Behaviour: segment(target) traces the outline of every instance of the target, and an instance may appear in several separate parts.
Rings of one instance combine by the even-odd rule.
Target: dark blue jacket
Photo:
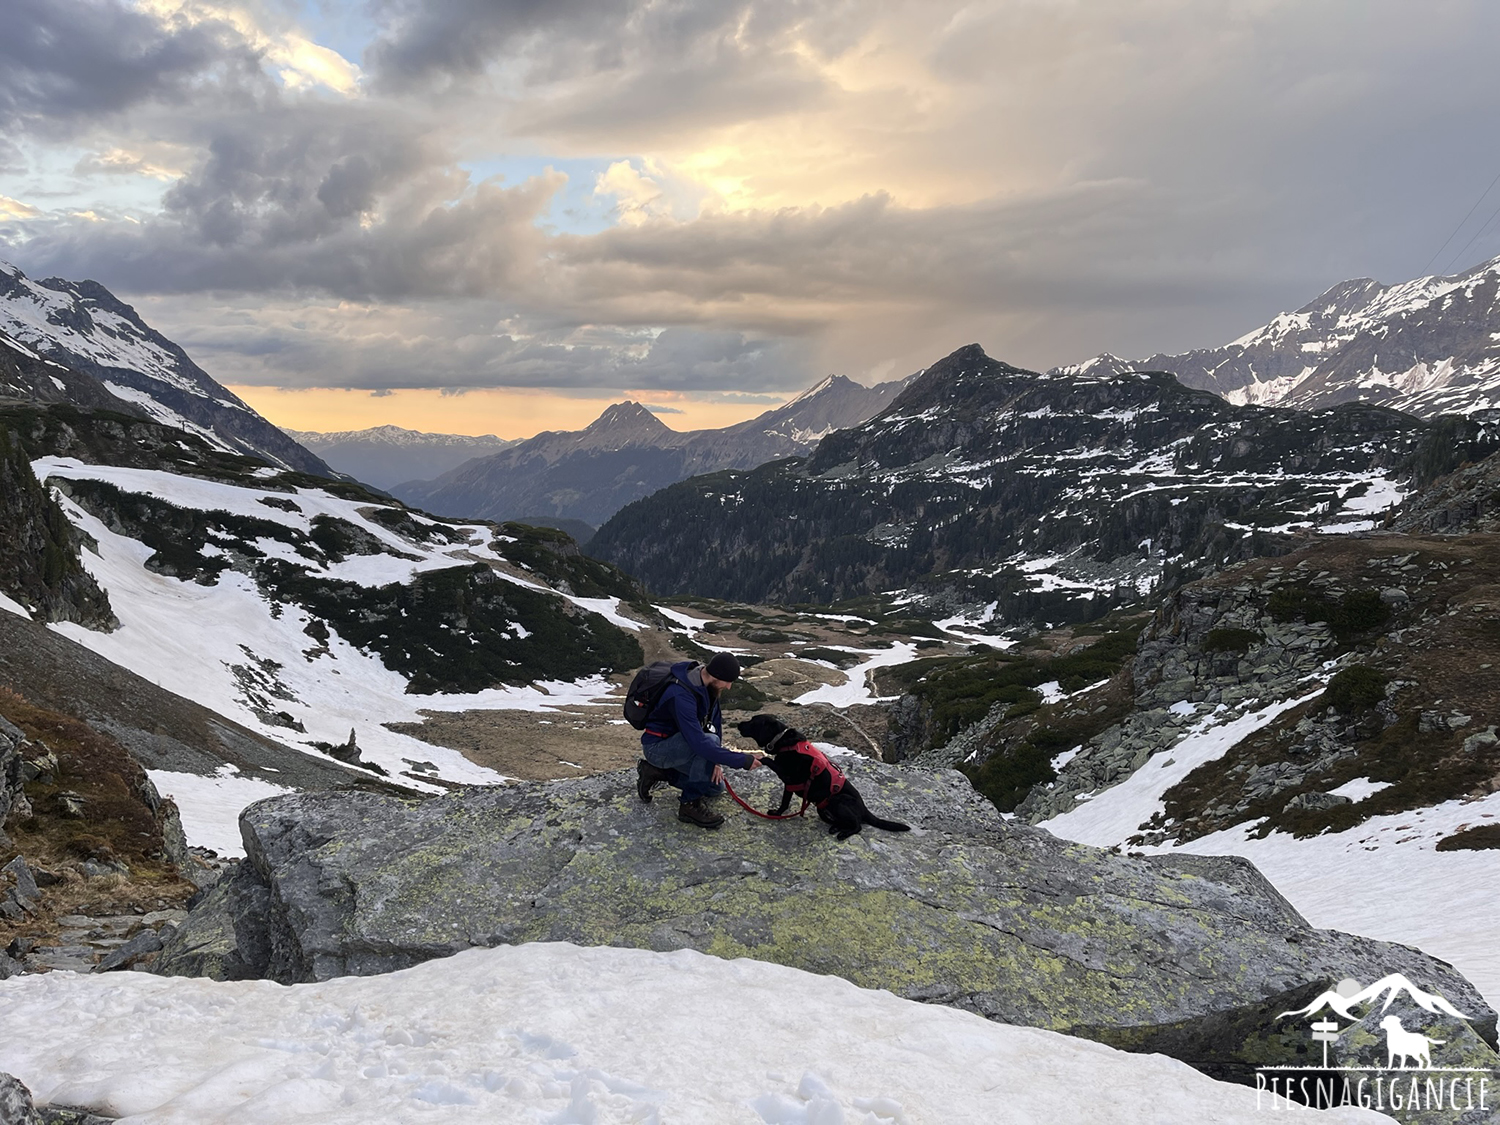
[[[749,768],[752,755],[724,748],[718,741],[707,736],[704,726],[711,726],[717,738],[722,738],[722,715],[718,703],[711,696],[706,686],[692,684],[687,673],[698,665],[693,661],[682,661],[672,666],[674,678],[649,716],[642,735],[642,746],[650,746],[657,740],[681,733],[697,755],[714,763],[740,769]]]

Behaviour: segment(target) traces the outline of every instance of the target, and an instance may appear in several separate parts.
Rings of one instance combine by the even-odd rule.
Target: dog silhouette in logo
[[[1431,1039],[1422,1034],[1405,1030],[1398,1016],[1390,1015],[1380,1021],[1380,1025],[1387,1033],[1388,1069],[1395,1069],[1395,1060],[1399,1057],[1402,1061],[1401,1069],[1407,1069],[1408,1059],[1415,1068],[1431,1069],[1430,1046],[1445,1044],[1445,1040]]]

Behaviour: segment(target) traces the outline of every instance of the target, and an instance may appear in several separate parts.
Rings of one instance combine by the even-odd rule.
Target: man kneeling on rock
[[[761,764],[756,756],[727,749],[722,744],[722,716],[718,700],[740,675],[739,663],[731,653],[719,653],[703,667],[689,660],[672,666],[673,679],[648,717],[642,736],[643,761],[638,762],[638,795],[642,801],[650,801],[652,788],[663,781],[681,789],[678,819],[708,829],[718,828],[725,818],[708,807],[706,799],[722,792],[722,768],[753,769]]]

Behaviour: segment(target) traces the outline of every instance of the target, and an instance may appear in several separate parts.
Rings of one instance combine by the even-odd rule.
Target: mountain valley
[[[696,476],[623,507],[583,551],[565,532],[516,522],[432,515],[352,481],[299,470],[116,397],[102,381],[29,344],[0,349],[12,394],[0,407],[0,714],[7,715],[3,976],[74,968],[289,980],[392,971],[472,947],[543,940],[747,956],[1134,1050],[1170,1054],[1217,1078],[1253,1082],[1244,1055],[1295,1058],[1267,1022],[1336,983],[1334,963],[1367,979],[1398,970],[1460,999],[1467,1017],[1444,1030],[1478,1066],[1492,1067],[1500,962],[1470,919],[1500,868],[1500,703],[1493,690],[1500,456],[1487,418],[1422,418],[1359,402],[1314,411],[1238,406],[1160,373],[1038,375],[963,348],[919,374],[872,419],[824,435],[805,455]],[[876,804],[919,828],[899,840],[873,830],[840,844],[805,820],[770,827],[733,808],[722,835],[682,837],[634,796],[635,735],[617,718],[620,687],[643,661],[738,652],[745,674],[726,699],[729,722],[767,710],[816,738]],[[542,502],[569,471],[619,483],[608,457],[637,458],[667,428],[642,408],[620,403],[580,435],[540,435],[529,456],[559,469],[522,500]],[[89,828],[123,784],[144,835],[135,849]],[[1393,910],[1346,891],[1403,881],[1403,906]],[[754,806],[775,799],[764,776],[732,780]],[[999,865],[1014,876],[1008,898],[970,876]],[[1243,973],[1215,960],[1225,942],[1239,942]],[[778,887],[826,883],[823,895],[783,897]],[[860,903],[831,908],[841,884],[859,885]],[[1005,980],[1053,980],[1047,1000]],[[891,936],[929,953],[898,959]]]

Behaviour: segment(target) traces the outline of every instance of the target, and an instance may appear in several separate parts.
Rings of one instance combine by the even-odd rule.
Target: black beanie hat
[[[709,675],[716,679],[732,683],[739,678],[741,670],[739,663],[735,656],[730,653],[718,653],[707,663],[706,670]]]

